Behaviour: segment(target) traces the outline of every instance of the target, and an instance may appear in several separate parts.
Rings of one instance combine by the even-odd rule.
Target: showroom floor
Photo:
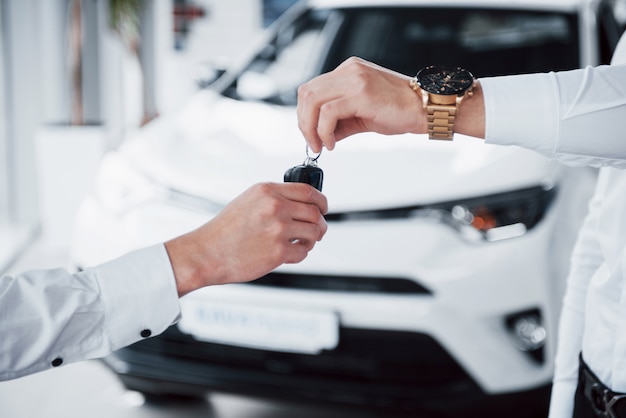
[[[295,418],[332,417],[342,418],[371,417],[382,416],[363,409],[343,408],[319,405],[271,402],[265,400],[222,394],[212,394],[205,400],[192,401],[166,400],[155,402],[146,402],[139,393],[125,391],[112,373],[97,361],[86,361],[13,381],[0,383],[0,415],[4,418],[112,418],[172,417],[181,418],[203,417],[208,418]]]

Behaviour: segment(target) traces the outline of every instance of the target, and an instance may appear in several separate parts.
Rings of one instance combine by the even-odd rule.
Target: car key
[[[317,160],[321,154],[321,152],[314,157],[309,157],[309,148],[307,147],[306,151],[307,157],[302,165],[295,166],[287,170],[284,175],[284,182],[297,182],[306,183],[314,187],[321,192],[323,180],[323,170],[317,166]]]

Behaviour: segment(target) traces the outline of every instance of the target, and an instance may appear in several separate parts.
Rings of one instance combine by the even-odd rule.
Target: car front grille
[[[139,361],[146,355],[156,355],[162,359],[162,364],[173,362],[186,362],[198,372],[204,367],[228,368],[230,376],[265,376],[269,382],[276,378],[292,376],[312,382],[339,382],[346,387],[366,388],[378,394],[409,397],[415,399],[424,397],[466,395],[470,393],[480,393],[480,389],[443,347],[428,335],[418,333],[340,328],[340,343],[335,349],[314,355],[287,353],[245,348],[197,341],[190,336],[180,332],[174,325],[160,336],[142,341],[118,352],[116,356]]]
[[[356,292],[386,294],[412,294],[429,295],[433,293],[430,290],[418,283],[410,279],[404,278],[326,275],[300,274],[283,273],[273,272],[261,278],[245,284],[252,286],[269,286],[293,289]]]

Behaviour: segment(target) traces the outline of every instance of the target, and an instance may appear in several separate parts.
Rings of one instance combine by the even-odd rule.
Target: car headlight
[[[366,211],[331,213],[326,216],[327,221],[376,220],[384,220],[408,218],[421,218],[446,224],[458,231],[463,238],[475,241],[497,241],[523,235],[537,225],[545,215],[556,194],[556,187],[544,186],[540,185],[508,192],[461,200],[427,205],[422,205]]]
[[[545,215],[556,194],[556,188],[539,186],[520,190],[457,202],[445,205],[442,209],[450,214],[452,225],[464,234],[489,241],[496,241],[523,235],[538,224]]]

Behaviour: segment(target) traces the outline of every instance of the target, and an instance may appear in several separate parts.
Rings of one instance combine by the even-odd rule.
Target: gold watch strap
[[[455,115],[456,117],[456,105],[446,105],[426,104],[429,139],[446,140],[452,140],[453,138]]]
[[[428,93],[420,88],[417,83],[417,79],[415,77],[409,80],[409,87],[422,97],[424,109],[426,110],[427,116],[428,131],[429,139],[444,140],[452,140],[454,135],[454,125],[457,109],[458,102],[455,97],[453,104],[435,104],[430,101]],[[473,94],[471,89],[467,93],[469,97]]]

